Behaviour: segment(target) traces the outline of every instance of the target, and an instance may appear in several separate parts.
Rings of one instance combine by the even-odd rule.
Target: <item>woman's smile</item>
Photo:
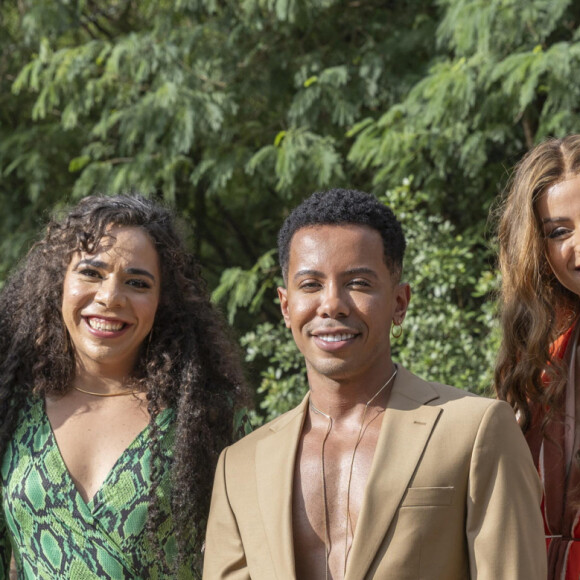
[[[117,376],[129,375],[132,371],[140,348],[152,328],[159,300],[160,284],[159,260],[154,245],[144,230],[137,227],[120,227],[111,229],[94,254],[79,253],[74,255],[65,275],[63,294],[63,317],[72,343],[79,368],[87,369],[96,365],[103,372]]]

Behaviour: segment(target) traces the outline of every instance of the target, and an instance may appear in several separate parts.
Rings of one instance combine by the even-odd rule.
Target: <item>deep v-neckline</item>
[[[82,494],[79,490],[74,480],[64,459],[51,423],[46,410],[46,403],[40,398],[38,402],[41,416],[41,421],[46,430],[50,445],[55,450],[55,454],[62,470],[65,475],[68,486],[79,502],[83,505],[92,513],[99,503],[96,499],[101,496],[103,492],[106,488],[110,479],[116,474],[120,465],[125,462],[128,455],[141,441],[148,433],[152,427],[150,422],[142,429],[119,455],[93,495],[89,499],[85,500]],[[155,420],[158,427],[163,427],[171,416],[170,407],[160,411]]]

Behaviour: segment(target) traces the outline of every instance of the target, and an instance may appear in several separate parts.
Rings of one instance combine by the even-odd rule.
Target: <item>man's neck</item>
[[[331,417],[336,421],[360,414],[360,409],[368,405],[377,406],[383,406],[388,399],[388,395],[396,378],[397,367],[391,362],[387,368],[379,373],[375,373],[374,376],[345,381],[330,379],[326,377],[312,377],[309,373],[310,395],[310,401],[315,409]]]

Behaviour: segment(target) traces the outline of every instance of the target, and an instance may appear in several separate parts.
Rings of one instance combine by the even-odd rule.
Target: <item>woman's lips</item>
[[[118,319],[111,319],[92,316],[85,316],[84,319],[90,332],[99,337],[115,337],[120,335],[130,327],[130,324]]]

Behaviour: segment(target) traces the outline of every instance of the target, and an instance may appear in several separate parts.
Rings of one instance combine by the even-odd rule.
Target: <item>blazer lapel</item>
[[[440,412],[438,408],[423,405],[439,396],[428,383],[411,374],[399,365],[399,370],[383,420],[380,434],[365,491],[365,495],[358,520],[345,578],[360,580],[365,576],[384,538],[423,453]]]
[[[309,398],[307,394],[301,404],[270,427],[271,434],[258,443],[256,451],[256,477],[259,506],[277,578],[295,580],[292,521],[292,497],[295,457]]]

